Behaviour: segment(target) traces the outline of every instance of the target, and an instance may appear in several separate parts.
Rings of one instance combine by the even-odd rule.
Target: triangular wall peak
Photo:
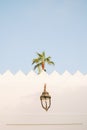
[[[26,75],[22,70],[20,70],[14,74],[9,70],[5,71],[2,75],[0,72],[0,76],[13,76],[11,75],[15,76],[19,76],[17,75],[21,76],[25,75],[23,76],[30,76],[28,75],[34,76],[32,75],[36,76],[37,75],[38,76],[43,75],[47,75],[45,76],[50,75],[48,76],[54,75],[56,75],[59,76],[57,75],[62,76],[67,76],[65,77],[70,76],[87,76],[87,74],[84,74],[82,73],[78,70],[74,73],[73,74],[66,70],[61,74],[55,70],[49,74],[47,72],[43,71],[39,74],[38,74],[34,71],[33,70],[29,71]]]

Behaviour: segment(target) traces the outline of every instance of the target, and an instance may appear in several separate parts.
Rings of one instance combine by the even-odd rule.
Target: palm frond
[[[37,52],[37,54],[39,57],[43,57],[41,56],[43,55]]]
[[[42,55],[45,59],[45,51],[44,52],[43,50]]]
[[[48,61],[48,64],[56,65],[55,64],[53,61]]]
[[[37,63],[39,63],[41,61],[41,57],[37,57],[39,58],[33,59],[32,64]]]
[[[48,58],[47,56],[47,59],[51,59],[50,55]]]
[[[34,66],[34,70],[39,67],[40,67],[42,63],[39,63]]]
[[[38,63],[39,59],[33,59],[32,64],[37,63]]]
[[[45,59],[44,61],[50,61],[51,57],[50,56],[46,58]]]

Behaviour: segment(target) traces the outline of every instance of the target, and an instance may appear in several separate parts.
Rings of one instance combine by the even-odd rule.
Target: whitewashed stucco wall
[[[20,71],[14,75],[9,71],[8,71],[1,75],[0,76],[0,113],[1,127],[2,129],[3,124],[7,124],[12,123],[16,121],[16,123],[33,123],[37,122],[37,117],[42,115],[44,116],[43,120],[42,118],[38,118],[38,123],[46,121],[45,123],[52,123],[58,121],[59,123],[64,121],[68,121],[72,120],[77,121],[77,123],[87,122],[87,75],[84,75],[78,71],[74,74],[73,75],[66,71],[62,74],[59,74],[59,73],[55,71],[48,75],[46,72],[43,72],[39,75],[32,71],[30,72],[26,75],[22,72]],[[52,98],[52,104],[50,109],[49,109],[47,113],[46,111],[42,109],[40,102],[40,96],[43,90],[44,84],[45,82],[47,85],[47,90],[50,94]],[[85,127],[80,126],[79,130],[84,128],[84,130],[85,130],[87,125],[85,125]],[[82,120],[75,120],[77,119],[77,116],[83,116],[78,118]],[[69,116],[73,116],[75,117],[74,119]],[[32,120],[30,120],[30,114],[32,118]],[[72,127],[68,129],[75,129]],[[35,120],[35,115],[37,116]],[[66,117],[62,116],[66,115]],[[55,117],[57,118],[55,121]],[[4,126],[3,129],[5,129]]]

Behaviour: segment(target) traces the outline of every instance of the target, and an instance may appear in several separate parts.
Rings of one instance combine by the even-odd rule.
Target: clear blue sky
[[[45,51],[47,56],[51,56],[53,61],[55,62],[55,66],[46,66],[47,68],[47,72],[50,73],[54,70],[59,71],[57,72],[62,73],[66,70],[67,70],[72,73],[76,72],[78,70],[85,74],[87,73],[87,0],[0,0],[0,73],[4,73],[8,68],[11,72],[15,73],[19,70],[21,70],[26,74],[34,67],[30,64],[32,63],[32,59],[36,57],[36,52],[40,52]]]

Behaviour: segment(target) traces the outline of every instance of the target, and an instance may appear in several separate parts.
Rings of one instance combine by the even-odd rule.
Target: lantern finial
[[[46,82],[44,85],[44,92],[46,92]]]

